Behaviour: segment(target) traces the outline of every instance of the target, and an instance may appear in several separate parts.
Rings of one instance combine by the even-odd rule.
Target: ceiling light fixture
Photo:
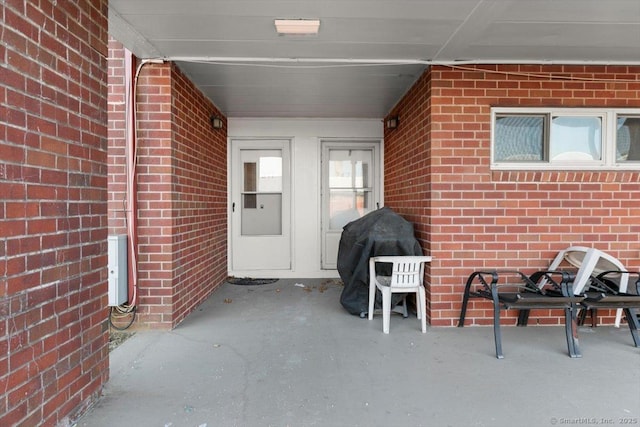
[[[317,35],[319,30],[320,23],[320,19],[276,19],[274,22],[278,34],[283,35]]]

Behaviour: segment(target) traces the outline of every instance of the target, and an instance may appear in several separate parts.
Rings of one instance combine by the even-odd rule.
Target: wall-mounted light
[[[399,120],[398,116],[390,116],[386,121],[386,128],[389,129],[396,129],[398,126]]]
[[[211,116],[210,120],[211,124],[214,129],[222,129],[224,125],[223,119],[221,117],[217,116]]]

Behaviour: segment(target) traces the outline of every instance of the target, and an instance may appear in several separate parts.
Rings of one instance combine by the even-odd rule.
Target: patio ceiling
[[[109,0],[110,33],[141,58],[163,58],[173,60],[228,117],[383,118],[429,64],[500,63],[561,63],[640,64],[640,1],[635,0],[243,0]],[[318,35],[286,37],[276,34],[274,22],[278,18],[318,18],[321,23]]]

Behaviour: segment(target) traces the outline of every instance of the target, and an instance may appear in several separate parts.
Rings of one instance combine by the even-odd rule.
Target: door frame
[[[283,137],[228,137],[227,152],[227,174],[228,184],[227,199],[228,243],[227,248],[228,270],[229,274],[248,276],[258,273],[264,277],[279,277],[278,273],[284,271],[291,271],[293,267],[293,241],[293,207],[294,203],[293,196],[293,142],[291,138]],[[283,228],[282,233],[286,236],[289,249],[289,266],[285,269],[266,269],[262,268],[241,270],[234,268],[234,227],[240,227],[240,221],[234,221],[234,192],[240,183],[234,182],[233,178],[235,171],[234,164],[236,160],[233,153],[238,144],[243,144],[238,150],[247,149],[266,150],[283,149],[283,169],[288,170],[288,178],[283,180],[283,195],[286,191],[288,196],[283,199],[288,201],[288,206],[283,206]],[[270,146],[269,142],[279,143]],[[239,201],[235,201],[238,209]]]
[[[328,189],[328,176],[326,168],[328,167],[325,163],[325,153],[334,148],[341,149],[364,149],[371,148],[373,151],[373,179],[374,187],[372,193],[374,199],[372,202],[372,211],[377,209],[383,206],[384,187],[383,160],[384,141],[380,138],[320,138],[319,142],[320,182],[321,188],[319,205],[321,210],[320,217],[319,231],[320,237],[320,266],[321,270],[335,270],[336,267],[325,267],[325,260],[327,256],[327,244],[325,234],[325,227],[327,219],[326,212],[328,208],[328,200],[326,196]]]

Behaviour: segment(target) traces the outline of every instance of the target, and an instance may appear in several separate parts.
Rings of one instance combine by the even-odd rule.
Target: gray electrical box
[[[108,237],[108,306],[118,306],[126,302],[128,298],[128,281],[127,258],[127,235],[112,235]]]

